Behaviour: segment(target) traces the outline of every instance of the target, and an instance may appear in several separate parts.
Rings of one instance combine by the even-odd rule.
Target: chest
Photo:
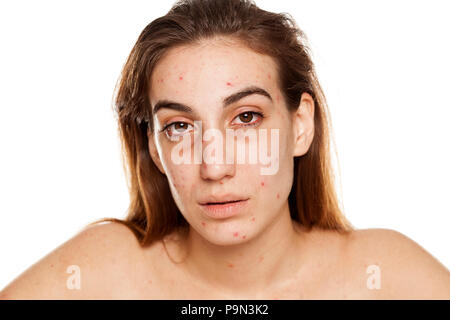
[[[152,277],[146,275],[139,278],[133,294],[133,299],[148,299],[183,300],[187,299],[198,300],[266,300],[283,300],[324,299],[372,299],[372,294],[362,286],[356,283],[355,279],[344,272],[340,273],[335,270],[309,270],[310,277],[304,275],[300,276],[297,275],[273,287],[244,293],[237,290],[233,290],[232,286],[226,292],[216,288],[204,286],[194,279],[188,277],[178,270],[165,270],[172,276]]]

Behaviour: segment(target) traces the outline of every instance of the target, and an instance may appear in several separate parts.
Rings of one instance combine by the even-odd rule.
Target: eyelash
[[[260,118],[258,121],[250,123],[246,123],[238,124],[238,126],[243,127],[252,127],[258,125],[265,117],[264,113],[262,112],[250,111],[246,111],[237,115],[235,118],[239,117],[239,116],[247,113],[254,114],[258,115]],[[180,121],[176,121],[165,125],[160,131],[160,132],[164,132],[171,126],[178,123],[183,123],[188,124],[185,122]]]

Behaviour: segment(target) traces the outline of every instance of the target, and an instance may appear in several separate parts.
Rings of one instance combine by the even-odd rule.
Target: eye
[[[247,111],[238,115],[235,119],[237,119],[242,122],[235,123],[235,124],[243,126],[254,126],[260,123],[264,116],[262,113],[253,111]],[[256,116],[257,120],[256,120],[252,122],[252,121]]]
[[[172,122],[172,123],[165,125],[161,132],[165,132],[168,138],[172,140],[174,137],[181,136],[187,133],[188,132],[188,127],[191,126],[191,127],[193,126],[185,122]]]

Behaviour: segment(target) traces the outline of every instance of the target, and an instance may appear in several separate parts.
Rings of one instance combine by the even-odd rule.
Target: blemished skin
[[[174,233],[148,247],[141,247],[133,233],[123,225],[112,223],[91,226],[83,230],[30,267],[0,292],[0,299],[450,299],[450,271],[414,241],[396,231],[385,229],[352,230],[347,236],[330,230],[306,230],[291,220],[287,201],[293,179],[293,158],[307,153],[314,136],[314,102],[309,94],[303,93],[297,111],[288,112],[277,84],[277,75],[274,61],[228,39],[215,38],[195,45],[171,48],[153,70],[149,97],[152,107],[160,100],[166,99],[190,106],[196,115],[162,108],[154,114],[155,133],[148,132],[151,156],[160,171],[166,175],[175,201],[191,227],[187,237]],[[219,164],[197,163],[177,164],[172,162],[171,151],[178,143],[168,139],[171,134],[189,131],[194,121],[201,121],[203,130],[214,128],[225,134],[225,129],[238,129],[245,121],[254,124],[253,129],[279,129],[279,168],[274,175],[260,175],[262,164]],[[202,211],[198,202],[213,194],[221,196],[229,193],[248,198],[247,206],[235,215],[225,219],[212,218]],[[249,86],[257,86],[267,91],[272,99],[255,93],[223,108],[222,99]],[[68,267],[75,265],[80,272],[79,280],[80,288],[67,287]],[[160,131],[165,125],[183,121],[187,126],[173,128],[169,133]],[[256,115],[248,117],[249,112],[263,113],[264,117]],[[203,141],[203,149],[210,144]]]
[[[295,230],[290,217],[288,198],[293,180],[293,157],[306,153],[313,137],[314,123],[314,102],[310,94],[304,93],[297,113],[288,112],[277,84],[277,75],[273,58],[256,53],[244,47],[217,41],[171,49],[157,65],[151,78],[150,102],[153,107],[158,100],[169,99],[190,106],[199,118],[187,113],[168,109],[160,109],[154,116],[155,131],[153,135],[149,134],[149,147],[154,161],[167,177],[175,200],[182,213],[191,226],[187,242],[190,252],[185,265],[198,273],[209,283],[235,289],[260,290],[286,272],[286,268],[298,269],[298,248],[300,235]],[[195,120],[202,120],[202,130],[215,129],[220,130],[225,138],[225,129],[240,129],[244,123],[238,116],[245,112],[261,112],[265,116],[254,115],[248,122],[254,124],[251,128],[260,129],[279,129],[279,169],[274,175],[260,175],[261,164],[240,163],[236,161],[232,164],[203,163],[174,164],[171,158],[172,150],[176,144],[161,130],[167,124],[178,122],[187,123],[184,128],[177,127],[178,132],[192,130]],[[227,219],[216,219],[205,216],[198,203],[208,195],[221,195],[229,193],[249,199],[246,208],[237,215]],[[273,101],[262,95],[252,94],[223,109],[222,99],[249,86],[256,86],[265,89],[271,96]],[[208,144],[204,141],[203,148]]]

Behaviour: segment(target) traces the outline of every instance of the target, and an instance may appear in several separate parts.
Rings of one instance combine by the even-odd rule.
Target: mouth
[[[231,217],[243,211],[247,207],[249,198],[243,199],[223,201],[215,201],[205,202],[200,204],[203,211],[208,217],[216,219],[223,219]]]
[[[249,199],[248,197],[238,196],[240,195],[227,194],[223,194],[225,195],[215,196],[210,196],[206,197],[200,201],[199,202],[200,205],[217,205],[228,204],[237,202],[241,201],[245,201]]]
[[[230,200],[232,201],[216,202],[208,202],[201,205],[220,205],[224,204],[233,203],[244,201],[246,200]]]

